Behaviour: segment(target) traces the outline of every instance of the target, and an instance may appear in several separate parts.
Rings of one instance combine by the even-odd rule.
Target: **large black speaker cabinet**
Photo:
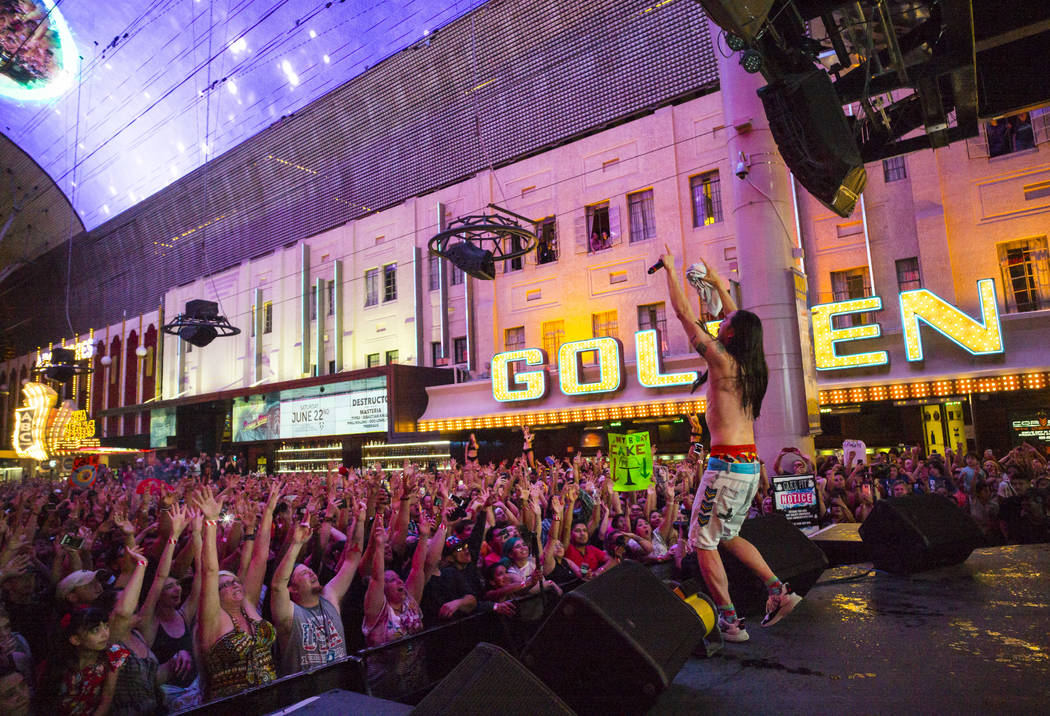
[[[827,559],[822,550],[814,544],[782,514],[775,513],[743,521],[739,535],[756,547],[775,575],[800,595],[805,595],[816,582],[828,565]],[[728,578],[731,599],[738,613],[750,617],[764,615],[768,591],[762,580],[758,577],[724,547],[719,548]]]
[[[509,654],[497,646],[484,642],[477,645],[410,713],[422,716],[485,716],[498,714],[502,716],[572,715],[572,710],[552,691]]]
[[[691,653],[703,639],[706,630],[696,611],[677,596],[645,567],[635,562],[625,562],[567,594],[526,647],[522,656],[523,663],[580,714],[644,714],[673,679]]]
[[[871,513],[859,529],[875,568],[894,573],[912,573],[964,562],[976,547],[982,544],[983,538],[979,528],[971,516],[946,497],[935,494],[931,495],[914,495],[877,501]]]
[[[840,523],[831,525],[811,535],[810,538],[826,555],[830,567],[869,562],[870,558],[867,547],[860,536],[858,523]]]
[[[787,166],[806,189],[832,211],[843,217],[849,217],[866,184],[866,174],[859,148],[830,78],[823,70],[814,68],[809,71],[787,75],[777,81],[758,90],[774,139]]]

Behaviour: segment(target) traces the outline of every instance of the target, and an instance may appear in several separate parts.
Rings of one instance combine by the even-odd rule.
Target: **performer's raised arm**
[[[711,367],[727,368],[731,360],[726,353],[724,346],[707,332],[697,318],[676,274],[675,260],[669,249],[665,244],[665,252],[661,257],[665,271],[668,289],[673,309],[688,337],[691,345]],[[731,299],[729,305],[735,306]],[[725,291],[721,288],[720,293]]]

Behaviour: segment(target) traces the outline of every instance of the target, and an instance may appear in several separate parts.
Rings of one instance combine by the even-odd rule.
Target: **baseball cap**
[[[446,540],[442,555],[446,557],[459,550],[467,547],[467,542],[455,535],[451,535]]]
[[[97,572],[86,570],[78,570],[69,574],[59,582],[56,588],[56,598],[61,599],[67,599],[69,594],[75,589],[89,583],[97,577]]]

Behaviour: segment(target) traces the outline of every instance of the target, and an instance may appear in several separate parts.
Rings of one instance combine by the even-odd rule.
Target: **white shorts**
[[[712,456],[708,462],[692,505],[688,543],[689,549],[715,550],[721,541],[736,537],[758,488],[760,469],[759,462],[742,462],[728,463]]]

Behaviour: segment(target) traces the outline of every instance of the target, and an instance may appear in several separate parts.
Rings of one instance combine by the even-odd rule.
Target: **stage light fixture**
[[[76,359],[75,350],[55,346],[51,351],[48,361],[37,368],[46,378],[62,383],[69,383],[75,376],[91,373],[92,369],[87,364],[79,364]]]
[[[495,276],[494,258],[492,252],[467,241],[462,241],[446,248],[445,255],[454,265],[469,275],[482,280],[493,280]]]
[[[742,54],[739,61],[740,64],[747,73],[754,74],[760,72],[763,65],[763,60],[762,56],[757,50],[751,49],[747,49]]]
[[[217,302],[196,299],[187,302],[184,313],[178,315],[171,323],[164,325],[162,330],[169,335],[176,335],[197,347],[204,347],[211,343],[216,337],[226,337],[240,334],[240,329],[231,325],[225,317],[219,314]]]
[[[726,43],[730,50],[737,52],[744,50],[746,46],[745,41],[740,37],[730,32],[726,32],[725,37]]]
[[[432,237],[428,244],[429,252],[452,262],[455,266],[471,276],[483,280],[493,280],[495,276],[495,262],[522,257],[537,246],[535,223],[531,220],[490,203],[489,207],[510,216],[495,214],[464,216],[451,221],[445,230]],[[531,230],[524,227],[517,218],[532,225]],[[485,242],[491,242],[492,250],[481,248]]]

